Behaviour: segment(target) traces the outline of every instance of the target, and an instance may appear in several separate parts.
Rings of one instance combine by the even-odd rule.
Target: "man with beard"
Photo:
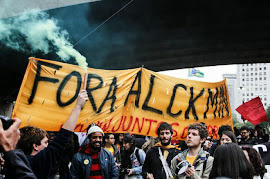
[[[239,145],[254,145],[255,143],[255,142],[250,136],[250,129],[246,126],[242,126],[240,129],[241,138],[238,142]]]
[[[184,151],[176,156],[175,156],[171,162],[171,170],[173,174],[174,178],[179,178],[183,179],[190,178],[198,179],[203,178],[209,178],[209,175],[211,171],[213,163],[213,157],[211,157],[209,153],[203,150],[202,145],[205,141],[208,135],[208,130],[206,126],[206,125],[199,123],[195,123],[188,126],[188,135],[186,141],[188,148],[188,149]]]
[[[117,179],[118,175],[118,170],[111,152],[110,152],[102,147],[102,141],[104,134],[102,130],[99,126],[95,125],[92,125],[89,129],[87,134],[88,140],[89,138],[89,143],[84,146],[82,146],[78,153],[75,154],[72,160],[72,164],[70,170],[70,175],[72,179],[76,178],[85,179]]]
[[[179,152],[180,154],[180,149],[175,146],[171,145],[171,141],[173,134],[172,126],[164,121],[159,127],[157,131],[158,137],[160,141],[149,150],[146,155],[145,161],[143,167],[143,174],[144,178],[151,179],[151,178],[160,179],[167,179],[171,177],[170,174],[171,172],[169,167],[174,156],[176,156]],[[163,157],[163,161],[161,161],[162,156]]]

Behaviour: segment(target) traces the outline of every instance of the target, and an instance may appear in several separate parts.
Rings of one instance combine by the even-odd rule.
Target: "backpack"
[[[209,156],[209,154],[207,154],[206,157],[206,159],[203,164],[203,174],[206,168],[207,161]]]
[[[137,159],[141,166],[141,163],[139,155],[139,150],[141,149],[136,148],[135,155]]]

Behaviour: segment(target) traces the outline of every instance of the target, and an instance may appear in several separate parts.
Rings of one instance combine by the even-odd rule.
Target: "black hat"
[[[126,143],[134,143],[134,139],[133,136],[132,136],[128,134],[126,135],[124,135],[123,141]]]

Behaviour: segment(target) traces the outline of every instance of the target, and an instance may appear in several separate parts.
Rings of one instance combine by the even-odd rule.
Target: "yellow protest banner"
[[[75,131],[80,132],[84,132],[90,123],[97,123],[105,132],[120,133],[127,133],[138,134],[150,136],[156,136],[156,131],[160,124],[165,121],[172,125],[175,139],[185,139],[187,135],[187,128],[189,124],[197,122],[204,122],[208,127],[209,133],[216,139],[219,126],[226,124],[232,126],[232,119],[226,80],[215,83],[209,83],[171,77],[159,74],[149,70],[142,68],[123,70],[104,70],[87,68],[88,78],[86,86],[89,98],[82,110],[76,126]],[[48,131],[58,131],[68,117],[76,102],[77,95],[82,88],[85,71],[77,66],[69,64],[41,59],[34,58],[30,58],[29,62],[16,102],[12,116],[22,119],[22,123],[21,127],[28,125],[38,126]]]

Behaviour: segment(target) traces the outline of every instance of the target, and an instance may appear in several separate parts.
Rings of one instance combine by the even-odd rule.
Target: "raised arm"
[[[70,131],[74,131],[75,125],[76,127],[77,120],[80,114],[81,110],[85,103],[88,99],[88,96],[86,90],[82,90],[79,94],[77,100],[77,102],[72,111],[70,115],[66,121],[63,125],[62,128],[63,128]]]

